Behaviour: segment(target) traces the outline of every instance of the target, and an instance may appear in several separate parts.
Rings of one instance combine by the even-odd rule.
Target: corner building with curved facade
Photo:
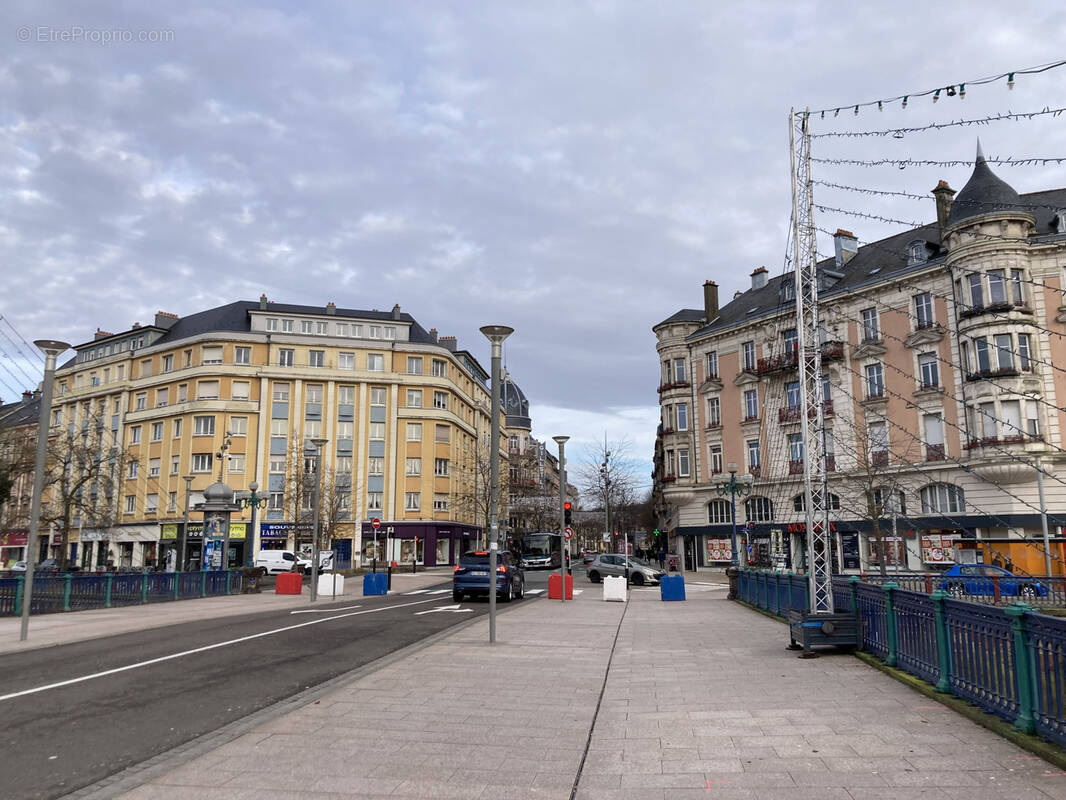
[[[979,149],[972,174],[958,196],[943,180],[933,191],[938,221],[861,246],[852,232],[837,230],[834,256],[818,262],[828,498],[836,571],[935,569],[957,563],[992,563],[1032,575],[1046,572],[1037,464],[1043,469],[1051,572],[1064,574],[1063,528],[1066,524],[1066,442],[1062,434],[1066,393],[1066,188],[1021,195],[993,173]],[[759,567],[802,569],[806,542],[803,485],[805,448],[798,374],[794,274],[772,277],[762,267],[753,272],[751,286],[719,309],[717,284],[705,282],[703,309],[683,309],[654,326],[662,375],[659,388],[661,419],[655,454],[654,493],[659,519],[690,569],[729,565],[733,499],[743,554]],[[725,488],[730,464],[751,481],[735,498]]]
[[[159,312],[152,323],[115,334],[98,330],[93,340],[76,346],[76,357],[57,369],[52,417],[53,433],[79,432],[116,459],[110,477],[90,489],[107,497],[102,515],[82,514],[68,532],[53,532],[52,546],[85,567],[156,565],[172,547],[184,551],[184,568],[200,567],[202,530],[196,511],[184,531],[187,476],[190,507],[201,501],[203,490],[219,478],[219,453],[224,457],[222,480],[237,493],[256,483],[265,503],[252,530],[249,509],[233,514],[230,531],[231,559],[239,564],[246,558],[249,539],[255,548],[298,549],[311,543],[312,482],[307,476],[310,439],[326,439],[322,469],[322,546],[335,549],[340,565],[365,563],[374,555],[369,519],[379,518],[378,557],[410,563],[450,564],[479,537],[472,486],[476,472],[476,437],[489,430],[489,375],[472,354],[395,307],[387,312],[274,303],[263,297],[257,302],[237,302],[181,317]]]

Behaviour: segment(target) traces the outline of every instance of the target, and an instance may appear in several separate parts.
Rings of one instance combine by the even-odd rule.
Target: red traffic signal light
[[[572,504],[568,501],[563,502],[564,518],[564,522],[566,526],[570,525],[572,521]]]

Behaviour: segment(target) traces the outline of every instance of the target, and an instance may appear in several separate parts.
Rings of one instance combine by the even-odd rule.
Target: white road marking
[[[415,612],[415,615],[421,615],[441,612],[464,613],[473,611],[473,609],[467,608],[462,608],[457,604],[454,605],[438,607],[431,610],[420,612]]]
[[[337,609],[307,609],[290,611],[290,614],[324,613],[330,613],[351,610],[361,608],[361,606],[353,606]]]
[[[451,589],[440,589],[438,590],[432,590],[427,593],[434,595],[444,594],[448,593],[452,591]]]
[[[82,682],[156,664],[194,654],[301,628],[343,618],[433,602],[429,599],[379,608],[355,611],[271,630],[168,655],[91,674],[0,696],[0,702]]]
[[[430,591],[427,589],[418,589],[420,590],[415,590],[403,593],[406,595],[415,595],[427,593]]]
[[[546,591],[543,589],[526,589],[525,592],[526,595],[537,595],[542,594]]]

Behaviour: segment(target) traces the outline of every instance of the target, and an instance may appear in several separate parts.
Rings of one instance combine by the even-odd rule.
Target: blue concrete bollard
[[[384,573],[369,573],[364,575],[363,580],[363,596],[376,595],[383,595],[387,594],[387,586],[388,576]]]
[[[662,576],[660,580],[661,601],[683,601],[687,598],[685,596],[684,577],[680,574],[668,574]]]

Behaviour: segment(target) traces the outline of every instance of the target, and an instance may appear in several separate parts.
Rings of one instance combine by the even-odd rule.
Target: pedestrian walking
[[[665,549],[660,548],[657,555],[660,570],[665,570],[666,554]]]

